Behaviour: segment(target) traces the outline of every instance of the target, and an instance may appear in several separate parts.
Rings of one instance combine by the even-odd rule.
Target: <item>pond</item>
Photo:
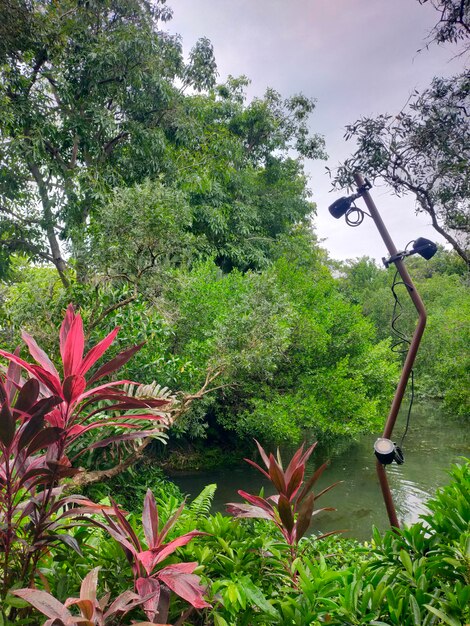
[[[458,462],[459,457],[468,457],[470,450],[470,437],[468,425],[445,416],[436,404],[420,404],[413,408],[409,430],[403,446],[406,462],[400,466],[393,464],[386,469],[400,523],[408,524],[417,521],[420,514],[426,512],[425,501],[441,486],[448,482],[448,470],[452,462]],[[313,532],[327,532],[331,530],[348,529],[344,536],[364,540],[370,539],[373,524],[383,531],[388,527],[388,520],[376,474],[373,444],[378,435],[366,435],[358,442],[350,445],[347,450],[332,457],[330,465],[323,475],[316,491],[337,481],[344,481],[319,500],[316,507],[335,506],[336,511],[322,513],[315,517],[312,526]],[[184,492],[194,498],[206,484],[217,483],[217,488],[212,512],[225,511],[225,502],[242,502],[237,492],[238,488],[256,494],[264,485],[266,496],[270,494],[268,481],[252,467],[242,462],[239,466],[208,471],[175,474],[171,478]],[[395,428],[395,439],[401,437],[405,422],[401,416]],[[313,452],[311,470],[319,463]]]

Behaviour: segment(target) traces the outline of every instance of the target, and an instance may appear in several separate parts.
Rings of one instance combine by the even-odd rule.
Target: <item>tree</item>
[[[244,90],[249,81],[245,77],[229,78],[226,83],[219,85],[208,93],[186,98],[185,102],[186,116],[180,119],[175,130],[178,140],[174,149],[175,179],[187,195],[193,217],[192,232],[198,237],[205,237],[208,246],[207,251],[215,257],[218,265],[226,272],[235,267],[242,270],[263,268],[272,256],[273,244],[296,223],[305,220],[315,209],[310,200],[302,164],[302,158],[324,158],[323,139],[309,130],[308,121],[315,105],[314,100],[299,94],[285,99],[276,91],[268,89],[263,97],[248,102]]]
[[[419,0],[420,5],[430,1],[432,5],[440,14],[440,19],[431,32],[429,38],[430,40],[440,44],[448,42],[457,43],[470,37],[470,4],[468,0]],[[467,43],[462,53],[469,48]]]
[[[346,128],[346,139],[355,138],[358,144],[356,152],[339,167],[335,181],[337,185],[346,186],[351,184],[352,172],[356,170],[363,171],[373,180],[380,178],[390,185],[394,192],[399,195],[410,192],[415,195],[417,202],[417,211],[427,213],[431,218],[433,227],[449,242],[468,265],[470,261],[468,251],[470,240],[470,171],[468,165],[470,158],[470,127],[468,123],[470,100],[470,78],[467,72],[449,79],[435,78],[429,88],[421,93],[415,92],[407,108],[396,115],[380,115],[375,118],[362,118]]]
[[[188,64],[184,63],[180,39],[161,30],[161,24],[172,18],[164,0],[106,0],[98,1],[65,0],[59,3],[50,0],[10,1],[2,9],[2,28],[7,35],[0,46],[0,151],[0,210],[2,217],[0,243],[5,260],[11,251],[27,252],[31,257],[53,262],[66,286],[69,282],[61,239],[72,245],[72,255],[85,272],[86,259],[80,257],[83,228],[109,189],[121,184],[130,184],[165,170],[165,149],[170,121],[186,86],[203,90],[214,83],[215,64],[210,43],[204,38],[193,47]]]

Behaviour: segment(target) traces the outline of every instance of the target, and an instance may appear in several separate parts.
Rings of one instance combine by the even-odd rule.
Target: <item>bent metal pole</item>
[[[418,313],[418,320],[402,370],[398,385],[393,399],[383,433],[384,438],[391,439],[392,434],[419,346],[426,324],[427,315],[424,305],[414,285],[402,259],[398,259],[393,261],[407,289],[409,295]],[[361,195],[392,258],[397,255],[398,251],[389,234],[374,202],[369,192],[365,190]],[[377,472],[382,492],[391,527],[400,528],[384,465],[377,460]],[[365,182],[361,174],[355,173],[354,178],[358,188],[363,188]]]

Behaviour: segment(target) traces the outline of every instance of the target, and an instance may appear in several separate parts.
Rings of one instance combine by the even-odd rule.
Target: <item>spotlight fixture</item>
[[[398,252],[387,259],[383,258],[382,261],[387,269],[392,263],[414,254],[418,254],[427,260],[429,260],[437,253],[437,245],[430,240],[419,236],[413,243],[412,249]]]
[[[422,237],[417,238],[413,244],[413,248],[414,252],[420,254],[424,259],[429,260],[436,254],[437,250],[437,245],[432,241]]]
[[[338,219],[344,216],[350,208],[352,204],[353,200],[351,195],[351,197],[343,197],[339,199],[329,206],[329,211],[334,218]]]
[[[352,207],[354,210],[353,204],[355,200],[361,197],[364,193],[372,188],[371,184],[366,178],[362,186],[358,187],[356,193],[349,196],[340,198],[330,205],[329,210],[330,214],[335,218],[338,219],[342,217],[348,213]]]
[[[385,438],[378,438],[374,444],[374,453],[378,460],[383,465],[391,464],[394,460],[399,465],[404,464],[404,457],[402,449],[389,439]]]

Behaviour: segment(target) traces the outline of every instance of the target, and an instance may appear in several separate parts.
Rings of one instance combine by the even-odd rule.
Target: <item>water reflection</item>
[[[451,463],[458,461],[459,456],[469,457],[470,439],[466,425],[445,418],[435,406],[423,405],[414,409],[410,430],[404,443],[405,465],[399,466],[394,464],[388,467],[387,472],[400,522],[408,524],[417,521],[420,514],[426,512],[425,502],[439,487],[448,481],[447,471]],[[319,490],[336,481],[343,482],[319,500],[318,507],[327,506],[337,507],[335,512],[322,513],[314,518],[314,532],[326,532],[331,530],[348,529],[345,535],[363,540],[370,538],[372,525],[378,526],[382,531],[388,527],[388,520],[376,474],[373,444],[376,437],[368,435],[332,459],[319,484]],[[241,501],[236,490],[243,489],[256,494],[264,486],[268,495],[268,482],[252,468],[246,464],[234,468],[174,476],[174,480],[184,492],[196,496],[206,484],[213,483],[218,485],[213,511],[224,511],[226,502]],[[399,421],[395,433],[401,434]],[[312,459],[315,464],[315,452]]]

